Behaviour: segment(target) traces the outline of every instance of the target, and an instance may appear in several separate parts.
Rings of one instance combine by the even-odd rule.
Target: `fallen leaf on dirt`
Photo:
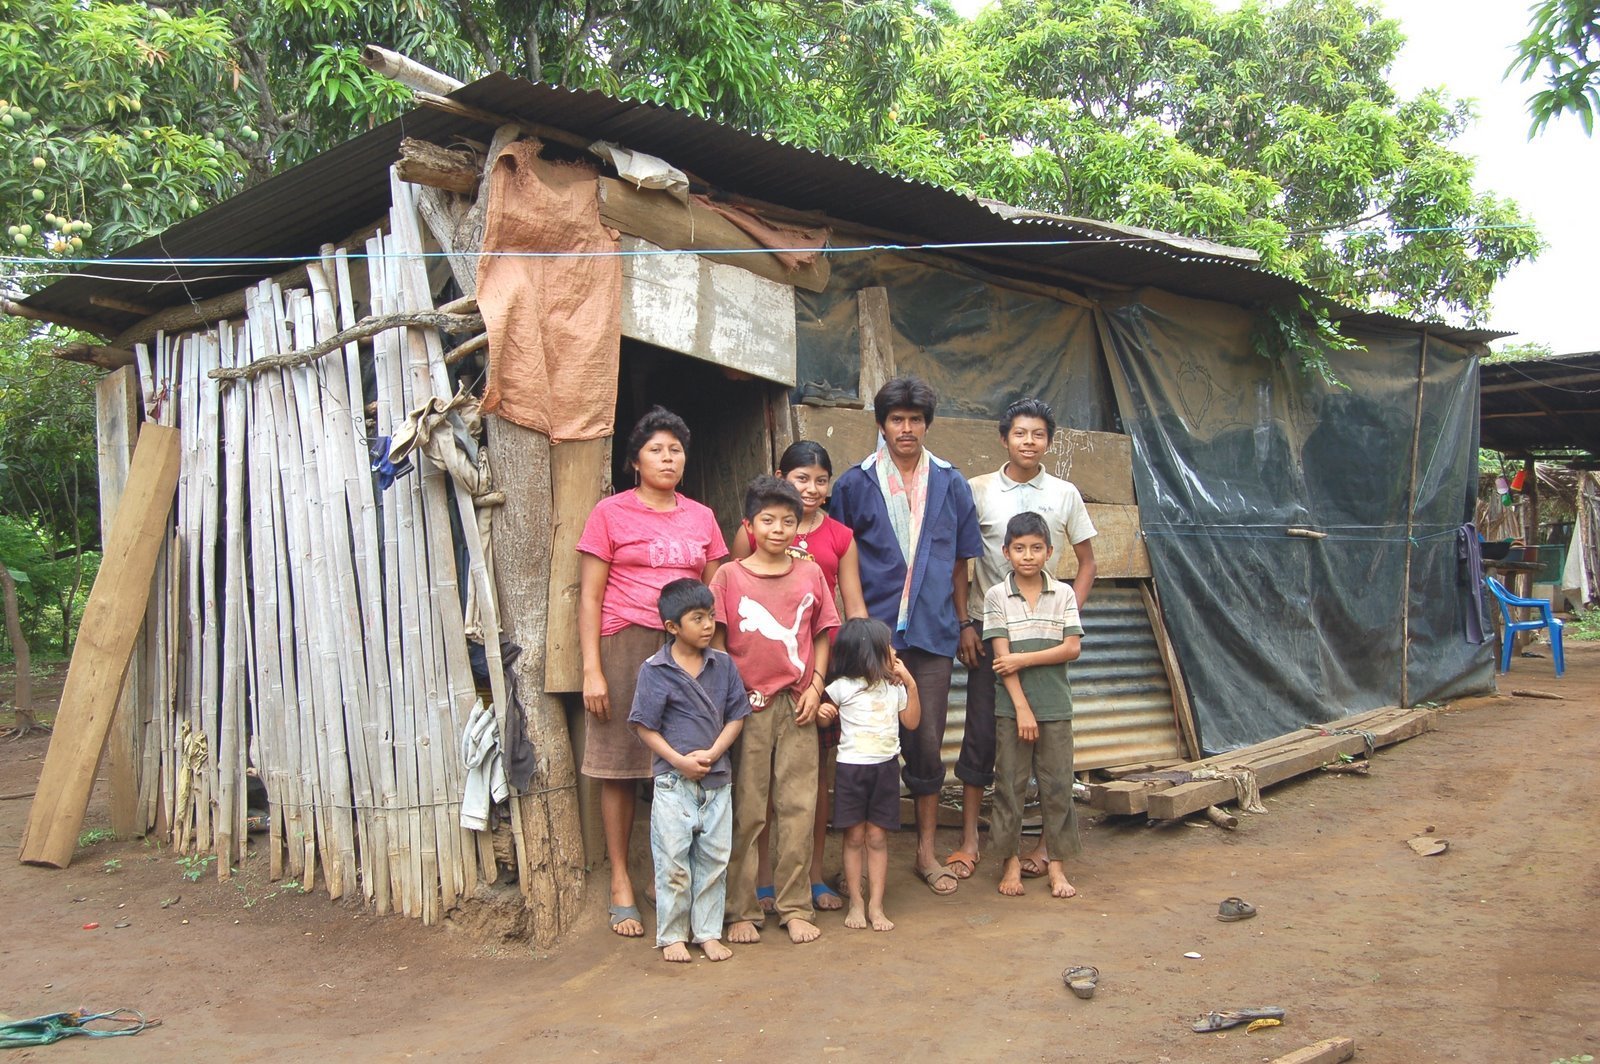
[[[163,909],[169,908],[177,904],[181,899],[181,895],[163,900],[159,903],[159,907]]]
[[[1448,840],[1429,836],[1419,836],[1408,840],[1408,844],[1412,850],[1421,856],[1430,856],[1445,853],[1449,845]]]

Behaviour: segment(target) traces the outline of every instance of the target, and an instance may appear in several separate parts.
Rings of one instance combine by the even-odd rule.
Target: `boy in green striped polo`
[[[1052,897],[1069,898],[1077,893],[1064,872],[1063,859],[1081,852],[1072,797],[1073,769],[1072,708],[1066,664],[1079,657],[1082,632],[1074,590],[1047,571],[1052,549],[1049,528],[1043,517],[1031,511],[1018,514],[1007,524],[1004,551],[1012,573],[989,590],[984,601],[983,639],[992,640],[993,668],[1001,683],[996,698],[996,774],[991,839],[1004,863],[998,891],[1009,896],[1024,895],[1019,854],[1022,807],[1030,775],[1038,780]]]

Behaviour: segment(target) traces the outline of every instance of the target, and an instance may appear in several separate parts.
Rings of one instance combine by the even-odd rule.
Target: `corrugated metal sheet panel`
[[[495,75],[458,89],[452,98],[486,110],[659,155],[716,189],[938,243],[1029,242],[1036,244],[992,249],[1024,269],[1029,263],[1064,268],[1117,283],[1154,286],[1174,293],[1238,304],[1270,301],[1315,291],[1287,277],[1239,260],[1240,252],[1207,242],[1158,234],[1128,242],[1131,229],[1088,220],[1013,210],[1008,217],[970,196],[719,124],[669,108]],[[388,170],[403,135],[443,143],[458,135],[486,139],[488,128],[473,120],[422,109],[372,130],[123,252],[126,258],[226,256],[253,257],[306,255],[374,221],[388,207]],[[238,288],[284,269],[282,262],[207,268],[96,266],[96,278],[70,276],[25,300],[29,306],[103,323],[112,333],[135,323],[138,317],[88,302],[91,293],[160,308]],[[1350,321],[1416,330],[1417,324],[1385,314],[1351,314]],[[1437,335],[1461,342],[1482,341],[1502,334],[1434,326]]]
[[[1175,723],[1172,695],[1139,587],[1114,586],[1099,583],[1083,616],[1083,654],[1069,669],[1074,709],[1075,769],[1082,770],[1137,764],[1183,756]],[[966,715],[966,670],[958,664],[954,671],[943,757],[947,767],[953,768],[961,747]]]

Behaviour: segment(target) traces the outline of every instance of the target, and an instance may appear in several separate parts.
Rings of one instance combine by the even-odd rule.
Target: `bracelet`
[[[979,630],[980,626],[978,621],[970,619],[967,619],[961,623],[960,628],[964,630],[969,628],[975,630]]]

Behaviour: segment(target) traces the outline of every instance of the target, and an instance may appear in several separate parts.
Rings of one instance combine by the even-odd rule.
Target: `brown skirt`
[[[609,720],[602,722],[593,714],[585,712],[584,754],[581,770],[585,776],[600,779],[646,779],[652,776],[652,757],[650,751],[640,742],[627,722],[634,696],[639,670],[643,663],[663,645],[667,637],[661,630],[632,625],[600,639],[601,668],[607,684],[610,706]]]

